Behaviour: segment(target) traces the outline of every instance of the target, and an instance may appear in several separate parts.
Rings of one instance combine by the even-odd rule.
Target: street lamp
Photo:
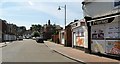
[[[64,8],[65,12],[65,16],[64,23],[65,23],[64,28],[65,30],[66,24],[66,5],[64,6],[59,6],[58,10],[61,10],[61,8]],[[65,42],[65,46],[67,46],[66,39],[66,32],[64,30],[64,34]]]
[[[59,6],[58,10],[62,10],[60,9],[63,8],[65,9],[65,27],[66,25],[66,5],[64,6]]]

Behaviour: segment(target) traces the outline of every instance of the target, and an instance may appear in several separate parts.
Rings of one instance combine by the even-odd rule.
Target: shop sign
[[[93,21],[92,24],[93,25],[105,24],[108,23],[108,19],[103,20]]]
[[[102,24],[111,23],[114,19],[116,17],[111,17],[113,18],[110,18],[102,20],[92,21],[91,24],[93,25],[97,25]]]

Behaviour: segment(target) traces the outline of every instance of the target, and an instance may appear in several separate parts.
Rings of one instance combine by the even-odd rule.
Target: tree
[[[40,35],[41,34],[37,31],[34,31],[32,34],[33,37],[39,37]]]
[[[30,28],[30,30],[34,31],[38,31],[41,32],[39,31],[43,28],[42,27],[39,23],[38,26],[36,23],[35,25],[33,24]]]

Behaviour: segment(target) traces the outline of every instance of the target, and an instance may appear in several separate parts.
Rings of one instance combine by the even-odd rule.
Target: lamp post
[[[66,5],[63,7],[64,6],[59,6],[58,10],[61,10],[61,8],[64,8],[65,10],[65,21],[64,19],[65,23],[65,27],[66,25]]]
[[[61,10],[61,8],[64,8],[65,12],[64,10],[65,14],[64,25],[65,23],[64,28],[65,30],[66,24],[66,5],[63,6],[59,6],[58,10]],[[64,35],[65,41],[65,46],[67,46],[66,39],[66,32],[64,30]]]

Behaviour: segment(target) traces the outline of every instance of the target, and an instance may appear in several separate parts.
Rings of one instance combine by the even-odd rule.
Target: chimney
[[[48,20],[48,25],[50,25],[50,20]]]

